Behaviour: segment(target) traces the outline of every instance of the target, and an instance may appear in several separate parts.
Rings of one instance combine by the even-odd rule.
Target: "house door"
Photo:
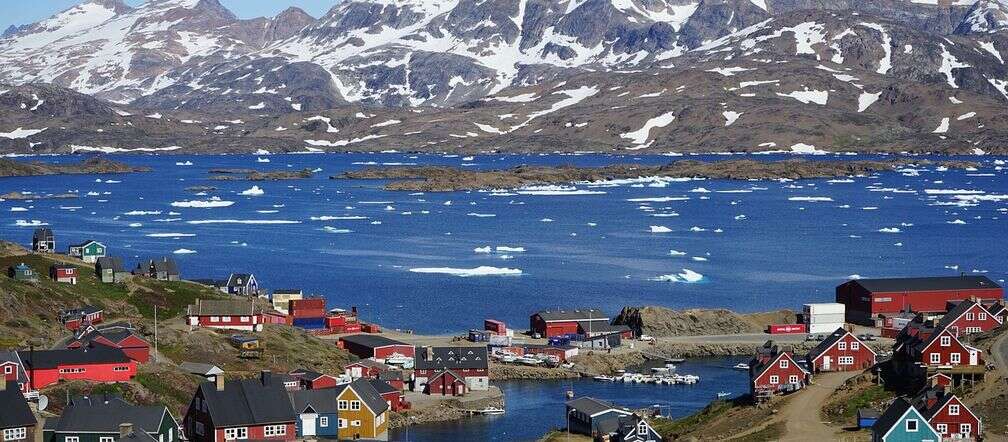
[[[975,350],[970,350],[969,352],[969,356],[970,362],[968,363],[972,366],[978,365],[979,361],[978,360],[978,352]]]
[[[301,414],[302,432],[302,436],[314,436],[317,434],[316,427],[317,414]]]
[[[830,370],[831,366],[831,358],[828,354],[823,356],[822,365],[822,370]]]

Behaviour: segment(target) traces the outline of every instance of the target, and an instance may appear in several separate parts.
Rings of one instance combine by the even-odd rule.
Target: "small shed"
[[[880,417],[880,413],[873,409],[866,408],[862,408],[857,410],[857,420],[858,428],[864,429],[865,428],[871,428]]]
[[[66,283],[74,285],[77,284],[78,271],[76,267],[69,265],[58,264],[50,266],[50,277],[54,280],[61,283]]]
[[[240,349],[245,350],[256,350],[260,349],[260,342],[257,337],[238,334],[231,336],[231,341],[234,346]]]

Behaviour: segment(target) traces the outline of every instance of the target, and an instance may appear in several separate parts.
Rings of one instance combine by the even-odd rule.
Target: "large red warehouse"
[[[530,329],[533,333],[537,333],[542,337],[552,337],[579,333],[579,325],[583,325],[586,330],[592,327],[587,324],[597,324],[602,327],[609,325],[609,317],[597,309],[576,309],[572,310],[547,310],[538,312],[530,316]]]
[[[414,346],[406,343],[388,338],[383,336],[370,334],[358,334],[341,337],[339,341],[339,346],[351,353],[363,359],[371,358],[383,362],[388,358],[396,354],[411,358],[414,357],[415,351]]]
[[[1003,299],[1003,288],[985,276],[970,276],[964,275],[956,277],[931,277],[909,278],[865,279],[852,280],[840,285],[836,289],[836,302],[846,304],[846,322],[872,325],[879,314],[894,314],[905,310],[917,312],[945,312],[949,301],[975,298],[981,301]]]

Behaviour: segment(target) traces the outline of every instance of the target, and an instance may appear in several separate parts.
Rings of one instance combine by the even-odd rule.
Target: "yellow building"
[[[337,387],[343,390],[337,395],[338,434],[339,440],[366,439],[374,439],[387,440],[388,418],[389,404],[371,384],[369,380],[361,378],[352,382]]]

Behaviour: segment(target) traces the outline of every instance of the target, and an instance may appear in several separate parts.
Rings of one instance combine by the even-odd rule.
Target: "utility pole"
[[[154,345],[155,349],[154,356],[155,363],[159,362],[158,361],[158,328],[157,311],[158,307],[155,303],[154,308]]]

